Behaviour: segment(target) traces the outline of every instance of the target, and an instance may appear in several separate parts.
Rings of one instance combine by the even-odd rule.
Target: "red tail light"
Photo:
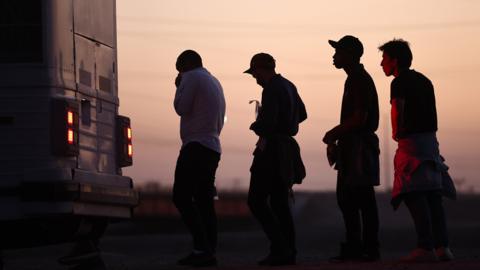
[[[127,129],[127,138],[128,140],[132,140],[132,130],[129,126]]]
[[[69,110],[67,113],[67,124],[71,126],[73,126],[74,122],[74,115],[73,111]]]
[[[67,140],[68,144],[73,145],[75,141],[74,138],[74,133],[73,129],[69,128],[67,132]]]
[[[130,118],[122,116],[117,116],[117,159],[119,167],[131,166],[133,163],[133,149],[132,138],[133,140],[132,130],[130,124]]]
[[[78,141],[79,121],[79,105],[75,100],[59,99],[53,100],[51,126],[52,150],[55,155],[66,156],[73,156],[78,155],[79,149]]]
[[[133,148],[132,144],[129,144],[128,147],[128,155],[129,157],[133,157]]]

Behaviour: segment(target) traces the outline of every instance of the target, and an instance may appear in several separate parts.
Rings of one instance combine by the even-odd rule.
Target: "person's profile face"
[[[397,67],[397,59],[394,59],[384,52],[382,55],[382,60],[380,64],[386,76],[390,76],[394,74],[395,70]]]
[[[253,68],[251,72],[252,77],[256,79],[257,84],[263,87],[265,84],[264,73],[262,68],[255,67],[257,68]]]
[[[345,67],[345,66],[349,56],[350,57],[346,51],[341,49],[335,49],[335,52],[333,56],[333,65],[338,69]]]

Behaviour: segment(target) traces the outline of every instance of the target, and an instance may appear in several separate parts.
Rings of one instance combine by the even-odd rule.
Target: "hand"
[[[327,149],[327,158],[330,166],[332,166],[336,163],[337,159],[337,145],[335,144],[328,144]]]
[[[178,87],[179,87],[179,86],[181,82],[182,77],[181,73],[179,73],[176,78],[175,81],[175,86]]]
[[[323,142],[328,145],[333,144],[334,144],[337,139],[336,138],[335,133],[333,128],[332,130],[328,131],[325,135],[323,139]]]
[[[396,134],[392,134],[392,138],[393,140],[398,142],[398,138]]]

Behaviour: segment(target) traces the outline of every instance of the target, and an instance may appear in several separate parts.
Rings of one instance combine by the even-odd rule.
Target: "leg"
[[[199,166],[198,171],[198,187],[194,194],[194,201],[198,208],[202,222],[203,222],[205,230],[205,234],[207,238],[210,249],[214,254],[217,244],[217,219],[214,204],[214,194],[215,188],[214,184],[216,171],[220,158],[220,154],[206,148],[201,151],[205,153],[201,155],[204,157],[198,162]]]
[[[379,241],[378,237],[379,227],[379,223],[378,210],[375,196],[375,192],[374,187],[370,186],[371,187],[364,187],[359,190],[359,201],[361,209],[363,233],[363,244],[365,253],[367,257],[371,257],[371,259],[378,259],[380,255],[379,252]]]
[[[270,190],[270,179],[264,174],[257,172],[252,172],[248,197],[248,205],[254,217],[257,219],[270,242],[270,253],[277,253],[282,252],[282,250],[285,245],[282,234],[279,229],[278,222],[271,209],[269,204]]]
[[[285,249],[286,253],[295,256],[296,252],[295,235],[295,228],[289,202],[289,191],[288,187],[282,185],[278,185],[273,188],[272,194],[270,198],[270,203],[272,210],[278,221],[278,225],[281,231],[282,237],[285,244],[286,244]]]
[[[434,243],[436,248],[443,247],[448,247],[449,243],[448,238],[446,219],[442,202],[442,195],[437,192],[429,192],[427,196],[428,203],[432,220],[432,226],[434,238]]]
[[[362,256],[361,227],[359,207],[354,196],[356,195],[352,190],[339,184],[341,179],[337,183],[337,202],[342,214],[345,226],[346,234],[346,242],[341,244],[340,255],[330,258],[330,262],[342,262],[348,260],[359,260]]]
[[[433,241],[432,223],[431,218],[430,211],[427,199],[425,193],[421,192],[416,192],[405,195],[404,201],[411,215],[414,222],[417,235],[417,247],[427,250],[432,250],[434,246]]]
[[[361,228],[359,208],[358,203],[355,199],[356,195],[351,189],[343,187],[337,187],[337,202],[342,214],[344,221],[346,232],[346,243],[349,245],[359,245],[361,242]]]
[[[194,144],[188,144],[182,149],[178,158],[175,173],[175,177],[173,189],[173,201],[179,212],[193,239],[194,249],[200,251],[210,251],[210,247],[205,233],[205,229],[197,206],[193,201],[193,198],[197,184],[196,163],[198,159]]]

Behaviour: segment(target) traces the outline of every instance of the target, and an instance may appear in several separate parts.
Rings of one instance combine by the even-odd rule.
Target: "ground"
[[[378,202],[381,220],[381,229],[380,233],[382,256],[382,261],[375,263],[357,263],[335,264],[328,263],[328,258],[338,252],[339,242],[343,240],[343,228],[341,217],[336,206],[334,195],[329,193],[316,194],[307,193],[297,196],[294,211],[297,228],[298,250],[298,265],[278,269],[390,269],[395,270],[420,269],[480,269],[480,216],[477,211],[480,198],[475,196],[459,196],[458,201],[445,201],[448,216],[451,247],[457,258],[454,262],[421,264],[398,264],[398,258],[404,255],[415,246],[415,238],[413,226],[407,211],[402,207],[395,213],[389,205],[387,195],[378,195]],[[110,226],[101,242],[102,256],[108,270],[187,269],[175,265],[176,260],[190,251],[190,238],[186,233],[185,227],[175,218],[156,217],[158,218],[137,218],[131,221],[116,223]],[[218,219],[220,228],[218,254],[219,266],[212,269],[271,269],[271,267],[258,267],[255,262],[267,253],[268,247],[265,237],[254,220],[249,217],[238,219],[232,217],[222,218]],[[69,268],[56,263],[57,258],[66,253],[72,244],[62,244],[52,246],[4,251],[5,270],[60,270]]]

